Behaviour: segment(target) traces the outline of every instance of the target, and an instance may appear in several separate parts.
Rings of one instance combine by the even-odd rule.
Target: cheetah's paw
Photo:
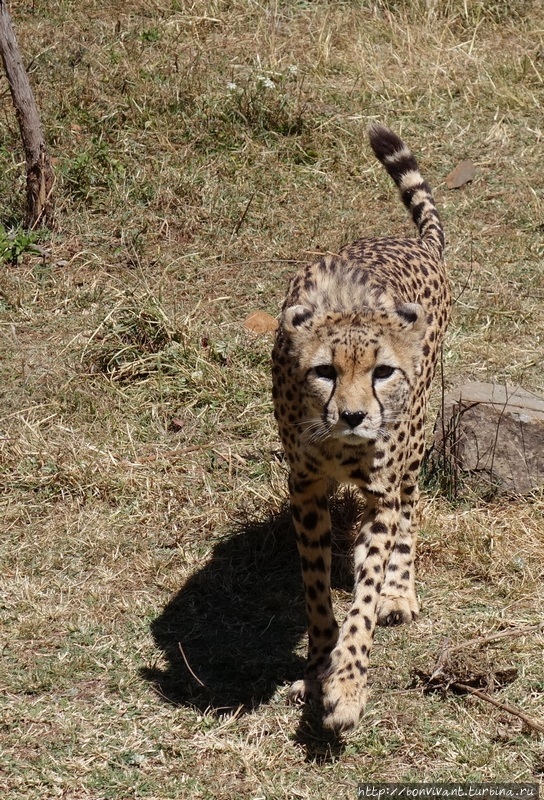
[[[319,683],[316,679],[305,678],[295,681],[289,688],[287,697],[289,704],[302,704],[309,700],[316,699],[319,695],[320,688]]]
[[[382,626],[392,626],[410,622],[417,618],[419,611],[417,600],[414,595],[404,596],[396,596],[382,595],[379,600],[377,610],[377,623]]]
[[[338,733],[351,731],[357,726],[366,706],[367,692],[366,687],[362,687],[358,682],[341,681],[338,676],[333,673],[322,682],[322,699],[324,710],[323,726]]]

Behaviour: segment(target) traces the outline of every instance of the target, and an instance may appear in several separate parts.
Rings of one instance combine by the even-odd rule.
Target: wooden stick
[[[38,110],[26,71],[23,65],[15,34],[5,0],[0,0],[0,53],[8,81],[25,151],[27,175],[27,197],[25,223],[27,228],[34,228],[42,221],[51,226],[53,222],[53,206],[52,193],[54,182],[53,172],[47,151]]]
[[[447,660],[452,654],[472,646],[478,646],[507,638],[514,638],[542,631],[544,631],[544,622],[535,625],[522,628],[518,628],[506,629],[493,634],[473,638],[452,646],[446,645],[442,650],[438,658],[433,672],[430,678],[431,681],[437,677],[442,672]]]
[[[518,708],[502,702],[482,690],[470,686],[459,682],[449,684],[449,688],[453,688],[470,693],[504,711],[521,719],[531,728],[544,734],[544,723],[526,714]]]
[[[203,687],[203,688],[207,688],[205,684],[201,681],[191,668],[185,655],[184,651],[180,642],[178,642],[178,647],[183,658],[185,665],[190,673],[197,683]]]
[[[174,459],[179,458],[191,453],[214,447],[214,442],[205,444],[189,446],[187,447],[164,451],[158,451],[158,452],[142,456],[135,461],[123,460],[119,462],[122,466],[141,466],[146,463],[150,463],[162,459]]]
[[[452,646],[445,646],[439,655],[433,672],[429,679],[429,684],[436,680],[443,672],[449,658],[452,654],[473,646],[477,646],[508,638],[513,638],[544,631],[544,622],[538,624],[521,628],[508,629],[484,636],[477,637]],[[458,681],[446,682],[445,688],[458,690],[471,694],[514,716],[518,717],[532,729],[544,733],[544,722],[532,717],[519,709],[506,703],[501,702],[488,693],[482,690]]]

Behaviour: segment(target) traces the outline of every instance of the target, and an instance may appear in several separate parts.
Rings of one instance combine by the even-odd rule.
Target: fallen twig
[[[137,461],[132,461],[124,460],[120,462],[121,466],[141,466],[147,463],[151,463],[163,459],[170,459],[170,460],[182,457],[186,455],[213,447],[214,443],[212,442],[201,445],[196,445],[170,450],[160,451],[146,455],[141,456]]]
[[[512,705],[502,702],[483,690],[447,676],[448,663],[452,655],[472,647],[476,647],[503,639],[514,638],[544,631],[544,622],[534,625],[521,628],[506,629],[493,634],[473,638],[455,645],[446,644],[441,650],[432,673],[426,680],[428,688],[433,689],[451,690],[469,693],[522,720],[530,728],[544,734],[544,722],[529,715]]]
[[[445,645],[439,655],[433,672],[430,677],[430,681],[437,678],[443,670],[448,659],[453,654],[472,646],[478,646],[506,638],[515,638],[544,630],[544,622],[535,625],[522,628],[516,628],[506,629],[490,635],[477,637],[467,640],[456,645]]]
[[[519,709],[509,704],[500,701],[496,699],[491,695],[484,691],[459,682],[454,682],[448,685],[451,688],[470,693],[504,711],[519,718],[531,728],[544,734],[544,723],[526,714]]]
[[[192,676],[201,687],[207,688],[205,684],[199,679],[192,669],[185,655],[184,651],[180,642],[178,642],[178,647],[184,661],[185,665]]]

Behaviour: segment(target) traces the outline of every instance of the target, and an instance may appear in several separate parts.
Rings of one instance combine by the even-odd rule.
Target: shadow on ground
[[[187,705],[220,714],[232,712],[240,708],[251,710],[271,698],[278,685],[296,679],[304,671],[304,660],[294,653],[305,631],[304,606],[299,564],[288,508],[264,521],[249,522],[240,530],[220,541],[204,567],[192,576],[151,625],[153,639],[168,661],[165,669],[152,668],[144,671],[144,677],[151,682],[162,698],[177,705]]]
[[[186,705],[209,713],[226,714],[239,710],[250,711],[270,700],[278,686],[299,679],[304,673],[304,659],[296,653],[305,634],[306,624],[300,567],[288,507],[263,521],[252,521],[218,543],[207,563],[191,577],[150,626],[153,639],[166,658],[167,668],[149,668],[142,671],[143,677],[151,683],[162,699],[177,705]],[[347,540],[357,510],[352,498],[344,498],[341,504],[334,502],[332,511],[337,554],[333,561],[333,585],[350,591],[352,582]],[[304,708],[296,738],[311,758],[315,746],[317,758],[322,751],[331,752],[330,736],[323,738],[318,705]]]

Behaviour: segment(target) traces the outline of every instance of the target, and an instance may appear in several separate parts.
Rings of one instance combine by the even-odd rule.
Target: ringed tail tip
[[[368,127],[368,134],[371,146],[376,156],[397,186],[404,204],[410,213],[423,243],[436,252],[439,258],[442,257],[444,246],[444,233],[430,187],[421,175],[417,161],[409,148],[400,137],[387,127],[377,122],[372,122]]]

